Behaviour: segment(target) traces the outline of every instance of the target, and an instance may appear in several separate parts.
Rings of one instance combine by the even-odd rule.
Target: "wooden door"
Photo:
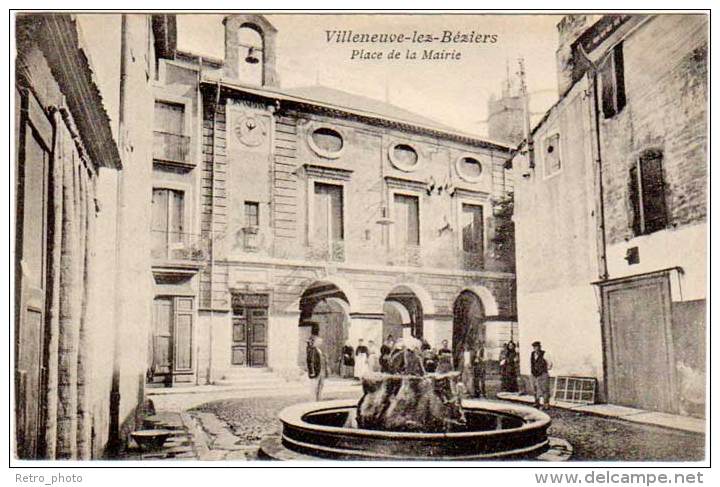
[[[246,311],[246,308],[236,308],[234,311],[232,321],[232,328],[231,363],[234,365],[244,366],[248,365],[248,340],[247,342],[248,331]]]
[[[17,97],[21,112],[16,112],[17,174],[17,186],[16,215],[17,219],[16,262],[17,287],[16,340],[16,434],[18,458],[34,458],[41,454],[42,447],[44,374],[45,368],[45,338],[48,222],[48,182],[51,163],[52,125],[32,95]]]
[[[173,315],[172,304],[172,298],[168,297],[161,297],[154,300],[154,312],[153,316],[154,326],[153,351],[152,372],[155,379],[162,381],[169,380],[173,369],[172,356]]]
[[[189,297],[176,297],[174,300],[174,317],[173,340],[173,373],[186,375],[193,373],[193,298]]]
[[[268,322],[267,309],[257,308],[251,308],[249,311],[249,318],[248,335],[247,340],[250,346],[250,361],[249,365],[255,367],[263,367],[267,365],[267,330]]]
[[[672,348],[669,280],[665,275],[627,281],[603,286],[604,321],[603,326],[607,389],[610,403],[657,411],[675,412],[674,373],[675,368]]]
[[[187,382],[194,372],[193,362],[194,358],[193,347],[193,297],[175,297],[155,297],[153,319],[154,323],[152,369],[153,382],[164,382],[168,384],[175,382]]]
[[[268,324],[267,309],[263,308],[249,308],[244,307],[235,309],[233,317],[233,324],[231,358],[231,363],[234,365],[258,367],[263,367],[267,365],[267,328]]]

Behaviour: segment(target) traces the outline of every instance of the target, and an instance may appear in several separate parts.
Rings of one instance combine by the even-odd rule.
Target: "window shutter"
[[[633,165],[630,169],[629,193],[632,209],[632,220],[631,225],[634,235],[640,235],[642,232],[642,219],[640,205],[640,192],[638,176],[637,165]]]
[[[649,151],[641,156],[640,161],[640,166],[642,185],[642,195],[644,219],[644,233],[651,233],[655,231],[663,229],[667,226],[667,211],[665,199],[665,191],[662,170],[662,154],[658,151]]]

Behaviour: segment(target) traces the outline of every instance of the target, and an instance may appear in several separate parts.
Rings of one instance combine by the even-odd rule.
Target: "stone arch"
[[[480,300],[485,311],[485,316],[488,317],[496,316],[499,314],[499,310],[497,302],[495,298],[487,287],[478,285],[463,287],[458,293],[457,296],[461,295],[464,292],[470,292],[476,295]]]
[[[387,289],[383,296],[383,299],[395,289],[401,287],[407,288],[415,294],[419,300],[422,306],[424,314],[436,314],[436,309],[435,304],[429,292],[421,285],[417,283],[400,281],[393,284]]]
[[[332,275],[333,276],[314,277],[306,279],[298,287],[300,291],[295,299],[291,302],[289,306],[285,308],[285,312],[290,313],[297,313],[300,308],[300,302],[303,294],[306,290],[314,285],[322,283],[332,284],[342,292],[347,299],[347,310],[348,314],[354,312],[359,304],[359,294],[353,285],[346,279],[340,276]]]
[[[275,66],[277,29],[262,15],[250,14],[232,14],[224,18],[223,22],[225,26],[225,52],[224,73],[228,78],[237,79],[241,60],[238,53],[239,42],[238,31],[243,28],[249,28],[259,33],[262,40],[262,85],[269,86],[277,86],[278,78]]]

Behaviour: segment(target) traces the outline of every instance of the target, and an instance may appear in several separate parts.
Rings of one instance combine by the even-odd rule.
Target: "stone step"
[[[214,384],[219,385],[228,385],[253,388],[258,386],[269,387],[284,387],[289,384],[293,384],[293,382],[289,382],[279,377],[271,377],[262,379],[254,378],[232,378],[218,379],[214,381]]]
[[[240,377],[259,376],[272,375],[273,373],[271,369],[263,367],[235,367],[227,369],[220,373],[220,377]]]

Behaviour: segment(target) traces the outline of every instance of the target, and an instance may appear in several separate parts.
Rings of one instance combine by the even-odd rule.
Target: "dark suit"
[[[486,395],[485,381],[486,377],[486,370],[484,352],[484,348],[477,348],[471,351],[471,360],[473,372],[473,390],[476,397],[485,397]]]
[[[308,352],[308,375],[312,382],[312,388],[316,401],[321,400],[322,390],[324,385],[324,381],[328,374],[327,367],[327,361],[323,352],[318,348],[314,346],[310,346]]]

